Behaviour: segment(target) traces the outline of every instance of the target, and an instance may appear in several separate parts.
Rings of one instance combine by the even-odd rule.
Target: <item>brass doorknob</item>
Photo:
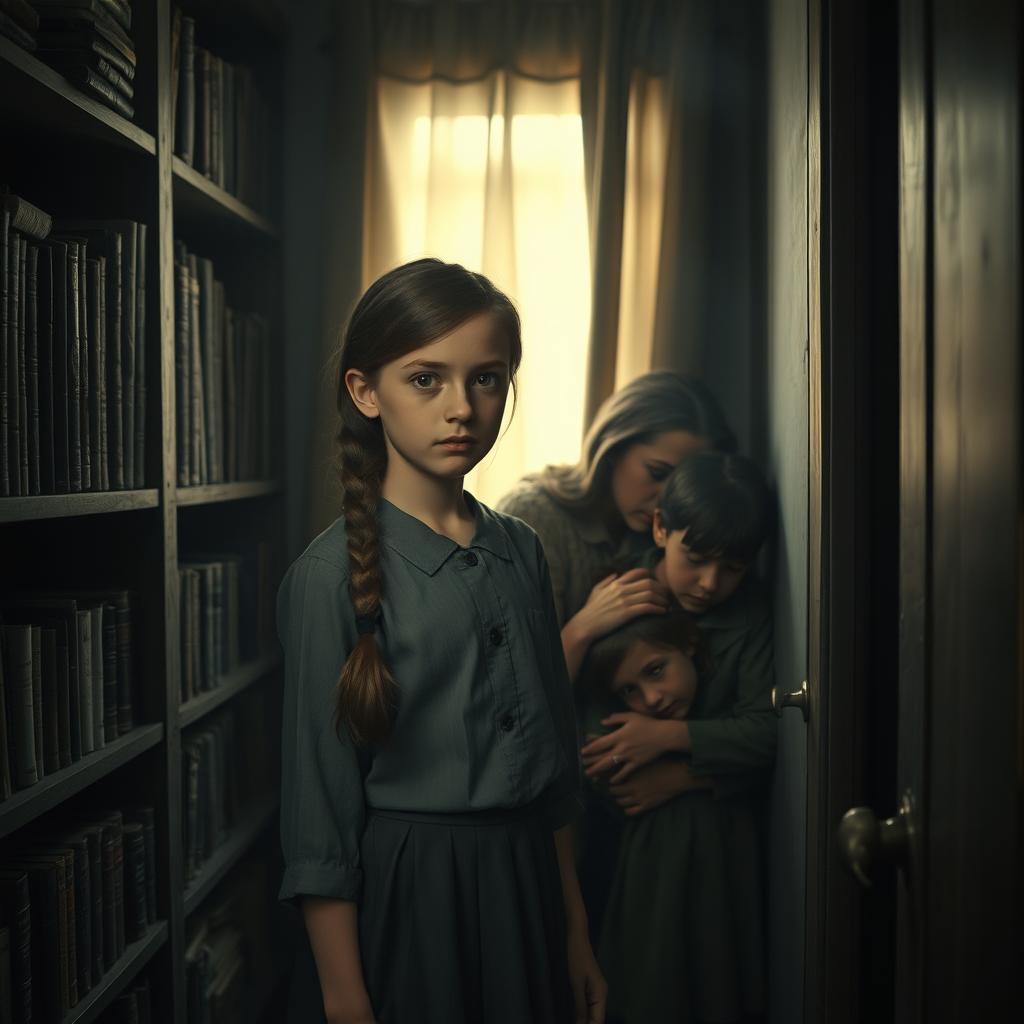
[[[779,695],[777,686],[772,688],[770,696],[770,707],[777,717],[781,717],[784,707],[795,707],[799,709],[805,722],[809,719],[809,698],[807,681],[804,679],[799,690]]]
[[[895,863],[909,873],[911,858],[911,846],[914,834],[913,807],[911,795],[908,791],[903,797],[897,814],[880,822],[870,807],[855,807],[845,813],[837,828],[837,838],[841,855],[846,866],[865,888],[871,887],[871,874],[875,864],[879,862]]]

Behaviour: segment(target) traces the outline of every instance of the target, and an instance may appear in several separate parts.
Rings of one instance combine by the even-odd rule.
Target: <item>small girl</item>
[[[771,611],[749,568],[769,531],[771,506],[768,489],[755,463],[741,456],[707,452],[687,458],[668,478],[652,528],[657,547],[642,561],[675,597],[676,615],[647,617],[593,645],[583,669],[591,683],[625,693],[629,710],[616,711],[600,721],[615,730],[586,744],[582,752],[589,777],[608,781],[609,793],[632,820],[623,836],[610,904],[602,930],[601,957],[610,985],[609,1016],[629,1024],[650,1020],[696,1021],[723,1024],[756,1019],[764,1008],[763,892],[758,814],[774,760],[776,726],[768,705],[773,673]],[[682,690],[669,701],[654,684],[669,647],[691,658],[698,649],[691,629],[673,633],[679,608],[693,616],[709,665],[695,698]]]
[[[436,260],[420,260],[392,270],[371,286],[355,308],[342,344],[338,379],[343,514],[291,565],[278,594],[278,626],[285,653],[281,829],[285,866],[279,897],[301,907],[310,944],[297,959],[290,1012],[292,1021],[465,1024],[603,1023],[605,986],[589,944],[568,829],[580,806],[575,721],[546,564],[537,537],[523,522],[488,509],[463,490],[463,477],[494,445],[521,356],[520,321],[510,301],[483,276]]]

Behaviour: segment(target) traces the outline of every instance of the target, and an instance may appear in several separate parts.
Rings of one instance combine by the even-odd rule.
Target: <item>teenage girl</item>
[[[369,288],[354,310],[342,343],[338,384],[343,514],[292,564],[279,590],[278,625],[285,652],[281,829],[285,868],[279,897],[301,906],[310,947],[296,964],[292,1020],[392,1024],[530,1024],[604,1021],[605,985],[590,947],[567,827],[579,809],[579,772],[573,711],[544,555],[536,536],[524,523],[486,508],[463,490],[463,477],[493,447],[521,355],[520,322],[511,302],[483,276],[436,260],[420,260],[390,271]]]
[[[621,850],[602,936],[602,962],[609,979],[611,1012],[628,1024],[655,1019],[728,1023],[755,1019],[764,1009],[763,893],[760,843],[756,825],[774,759],[777,726],[768,706],[773,676],[771,610],[749,568],[769,531],[771,507],[768,489],[755,463],[741,456],[707,452],[686,459],[668,479],[654,521],[655,551],[641,562],[670,590],[678,607],[693,616],[711,667],[686,714],[661,702],[656,686],[649,690],[654,703],[641,708],[636,701],[602,718],[599,725],[614,730],[590,742],[581,750],[590,778],[606,780],[611,797],[635,821]],[[633,665],[615,634],[592,647],[583,672],[619,689],[650,679],[660,663],[651,643],[631,652],[642,660]],[[655,798],[633,786],[634,775],[658,759],[678,759],[689,780],[684,796]],[[677,645],[685,654],[693,643],[682,633]],[[652,708],[671,713],[661,716],[645,713]],[[679,971],[678,986],[669,980]]]

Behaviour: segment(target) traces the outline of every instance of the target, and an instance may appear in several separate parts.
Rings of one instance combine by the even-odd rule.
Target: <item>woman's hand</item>
[[[670,607],[671,597],[669,591],[645,568],[635,568],[619,575],[610,575],[595,585],[583,607],[572,619],[577,629],[589,643],[641,615],[664,613]]]
[[[591,947],[586,926],[569,928],[568,939],[568,963],[570,980],[574,999],[576,1024],[604,1024],[608,987],[597,963]]]
[[[694,776],[685,760],[661,759],[638,770],[627,781],[613,784],[608,787],[609,794],[628,816],[637,816],[652,810],[683,793],[699,789],[714,789],[713,781],[710,777]]]
[[[668,719],[659,719],[633,712],[613,713],[602,720],[602,724],[619,726],[614,731],[591,741],[580,749],[586,775],[592,779],[607,776],[607,781],[612,784],[625,781],[638,769],[666,753],[689,750],[689,731],[687,723]]]

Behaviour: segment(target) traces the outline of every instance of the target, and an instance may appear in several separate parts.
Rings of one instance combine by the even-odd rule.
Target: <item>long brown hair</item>
[[[668,371],[654,371],[637,377],[607,398],[600,407],[583,441],[580,459],[576,465],[549,466],[535,477],[558,503],[581,517],[606,514],[610,498],[610,480],[616,461],[634,444],[650,442],[657,435],[673,431],[684,431],[706,439],[713,450],[730,452],[735,450],[736,440],[715,397],[703,382],[689,375]]]
[[[347,536],[350,595],[356,618],[379,624],[383,588],[378,508],[388,460],[381,420],[364,416],[353,402],[344,379],[347,371],[356,368],[371,381],[382,366],[451,332],[475,316],[489,311],[510,339],[510,378],[513,388],[521,357],[520,317],[509,299],[482,275],[436,259],[421,259],[398,267],[384,274],[367,289],[352,313],[342,338],[337,383],[337,405],[341,422],[337,436],[343,512]],[[339,676],[334,724],[337,731],[346,722],[356,743],[381,743],[389,736],[398,703],[398,687],[384,658],[375,632],[361,632]]]

